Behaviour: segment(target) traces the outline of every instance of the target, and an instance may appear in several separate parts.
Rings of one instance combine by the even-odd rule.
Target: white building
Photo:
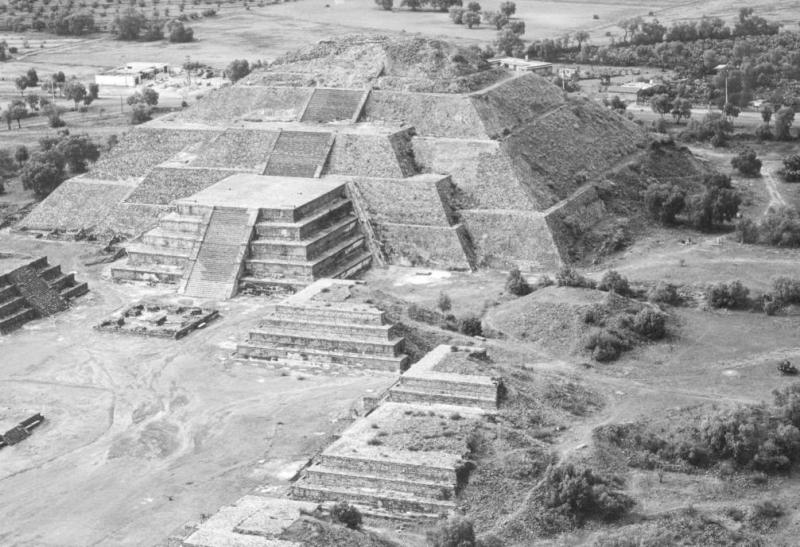
[[[531,72],[545,76],[551,75],[553,71],[553,65],[547,62],[516,58],[514,57],[503,57],[499,58],[493,58],[488,60],[490,65],[502,67],[517,72]]]
[[[168,65],[163,63],[137,62],[132,62],[96,75],[95,76],[95,81],[98,85],[103,86],[135,87],[141,83],[146,79],[152,79],[159,73],[164,73],[168,72]]]

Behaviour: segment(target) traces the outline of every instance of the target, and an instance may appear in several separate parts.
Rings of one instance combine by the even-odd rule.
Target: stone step
[[[15,285],[6,285],[0,288],[0,304],[14,298],[19,295],[19,291]]]
[[[300,121],[310,123],[326,123],[338,121],[349,121],[353,120],[361,103],[365,91],[338,89],[315,89],[313,94],[306,107]]]
[[[317,278],[326,276],[330,271],[335,270],[337,264],[344,262],[353,254],[361,251],[364,247],[364,237],[360,234],[351,237],[331,248],[314,260],[308,261],[297,259],[281,259],[277,258],[257,259],[246,259],[246,269],[248,274],[257,277],[264,277],[274,274],[301,279],[306,279],[310,282]]]
[[[298,481],[292,488],[292,497],[305,500],[321,502],[332,501],[343,501],[375,507],[395,512],[438,513],[447,513],[455,508],[455,502],[448,500],[441,500],[405,495],[395,492],[362,488],[331,488]]]
[[[455,484],[447,482],[410,480],[405,478],[378,474],[358,473],[351,470],[336,469],[318,465],[314,465],[305,470],[305,479],[307,483],[332,488],[366,488],[376,490],[383,490],[425,498],[441,500],[448,500],[454,497]]]
[[[340,453],[328,453],[324,452],[317,457],[318,465],[328,468],[359,473],[364,473],[414,481],[450,484],[455,484],[457,480],[455,469],[447,467],[438,467],[417,463],[411,463],[404,461],[382,460],[370,459],[363,457],[344,455]]]
[[[341,186],[331,189],[296,207],[275,209],[271,208],[263,208],[259,209],[258,222],[272,222],[295,223],[307,218],[328,210],[332,206],[342,200],[347,200],[346,187],[343,183]]]
[[[290,318],[294,320],[325,323],[338,322],[349,324],[380,326],[386,323],[383,311],[375,309],[348,309],[333,307],[304,306],[293,304],[277,303],[275,307],[275,315]]]
[[[66,287],[74,285],[75,281],[75,274],[76,273],[72,272],[68,274],[63,274],[49,282],[50,287],[56,290],[60,290]]]
[[[403,338],[380,341],[372,341],[330,334],[322,335],[297,331],[288,331],[279,329],[271,330],[261,328],[248,333],[248,343],[256,345],[271,345],[283,347],[293,347],[308,350],[333,351],[354,354],[367,354],[373,356],[384,356],[395,357],[401,354],[403,343]]]
[[[421,391],[398,387],[393,387],[389,392],[389,398],[390,402],[407,403],[438,404],[445,404],[480,408],[486,410],[496,410],[497,406],[496,399],[439,392]]]
[[[64,288],[60,293],[61,296],[66,299],[71,299],[76,298],[85,294],[89,291],[88,283],[82,282],[83,283],[78,283],[70,287]]]
[[[411,512],[397,513],[373,507],[356,504],[350,504],[355,506],[363,516],[373,520],[381,520],[390,521],[394,523],[410,522],[416,524],[422,521],[440,521],[443,516],[439,513],[427,513]],[[333,506],[335,502],[328,502],[327,504],[323,504],[323,508],[327,505]]]
[[[158,265],[154,264],[150,265],[137,265],[124,264],[111,268],[112,278],[116,281],[143,281],[153,283],[161,283],[176,284],[181,282],[183,274],[183,268],[181,267]]]
[[[421,377],[412,375],[403,375],[400,379],[399,385],[404,389],[433,393],[449,393],[457,395],[472,397],[476,397],[495,400],[497,395],[497,384],[493,383],[478,383],[445,378],[447,379],[437,377],[433,375]]]
[[[33,308],[23,307],[25,308],[20,309],[8,316],[0,319],[0,333],[6,333],[16,329],[25,323],[36,318],[37,314]]]
[[[173,248],[190,250],[199,244],[202,239],[201,235],[195,232],[169,231],[161,227],[157,227],[149,231],[142,236],[141,240],[143,244],[150,247]]]
[[[167,266],[184,267],[189,259],[191,251],[186,249],[170,249],[155,247],[151,247],[139,244],[134,244],[127,247],[128,261],[129,265],[137,265],[148,266],[152,265]]]
[[[328,364],[346,365],[355,368],[362,368],[400,373],[407,365],[408,359],[407,355],[391,356],[319,350],[289,346],[260,345],[248,342],[244,342],[237,345],[237,354],[242,357],[276,361],[302,361],[307,363],[323,365]]]
[[[337,265],[336,268],[337,271],[331,274],[331,277],[338,279],[351,279],[356,277],[371,266],[372,256],[368,250],[364,249],[364,251],[343,264]]]
[[[204,224],[210,216],[212,211],[212,206],[199,204],[190,200],[179,200],[175,202],[177,215],[184,217],[192,217],[197,219]]]
[[[163,216],[159,221],[159,228],[165,232],[177,234],[179,233],[188,234],[200,237],[204,234],[207,222],[207,219],[202,217],[182,215],[178,213],[172,212]]]
[[[321,230],[312,237],[304,240],[296,240],[260,238],[251,242],[250,249],[250,257],[256,259],[278,258],[283,259],[314,260],[328,248],[353,235],[358,229],[358,220],[352,216],[347,216],[332,225]]]
[[[48,261],[47,256],[41,256],[28,263],[28,267],[29,266],[35,269],[40,270],[48,267]]]
[[[54,265],[46,265],[45,267],[38,269],[38,276],[47,281],[53,280],[62,275],[61,270],[61,266],[58,264]]]
[[[310,335],[336,335],[354,338],[367,341],[387,341],[395,336],[396,327],[392,325],[375,325],[354,323],[323,321],[310,321],[283,314],[275,314],[264,317],[259,326],[269,330],[274,330],[306,333]]]
[[[9,299],[0,305],[0,318],[4,318],[10,316],[14,314],[20,309],[27,305],[26,299],[21,296],[16,296]]]
[[[321,230],[337,222],[343,217],[352,213],[352,202],[348,199],[340,198],[295,222],[257,222],[256,227],[256,235],[260,238],[290,240],[304,240],[312,237]]]

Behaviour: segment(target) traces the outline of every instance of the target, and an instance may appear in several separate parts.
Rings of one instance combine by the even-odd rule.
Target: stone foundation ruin
[[[155,303],[144,303],[140,302],[129,306],[116,313],[112,317],[105,319],[94,327],[98,330],[108,332],[165,338],[180,339],[196,329],[201,328],[214,319],[219,315],[217,310],[192,306],[185,306]]]

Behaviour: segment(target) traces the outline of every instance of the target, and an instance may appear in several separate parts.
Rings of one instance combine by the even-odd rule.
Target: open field
[[[79,257],[90,251],[86,245],[37,241],[2,234],[0,248],[46,255],[89,282],[92,291],[69,311],[52,319],[39,320],[0,340],[0,382],[4,395],[0,404],[0,429],[7,429],[32,413],[42,412],[48,421],[23,443],[0,451],[0,544],[9,545],[157,545],[186,521],[197,521],[254,488],[282,487],[311,454],[329,442],[330,434],[346,425],[349,409],[359,396],[386,386],[391,380],[382,375],[304,376],[259,368],[229,359],[238,338],[259,319],[264,299],[240,298],[221,305],[221,318],[178,342],[100,333],[90,328],[108,314],[139,297],[155,296],[153,289],[112,284],[103,278],[103,266],[83,267]]]

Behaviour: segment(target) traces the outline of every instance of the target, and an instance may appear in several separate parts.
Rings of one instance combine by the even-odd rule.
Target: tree
[[[506,1],[500,3],[499,7],[499,11],[509,19],[516,11],[516,4],[512,1]]]
[[[354,506],[342,501],[333,506],[330,511],[331,516],[334,520],[343,524],[350,529],[357,530],[362,526],[362,516],[359,510]]]
[[[469,10],[463,14],[463,21],[466,26],[470,29],[479,26],[481,20],[480,16],[476,11]]]
[[[737,118],[740,112],[740,108],[731,102],[726,102],[723,107],[723,112],[728,119]]]
[[[242,60],[236,59],[229,64],[225,72],[230,80],[235,83],[237,81],[243,78],[249,74],[251,70],[251,68],[247,60],[241,59]]]
[[[33,110],[38,110],[40,103],[40,98],[38,94],[31,93],[26,96],[25,100],[29,107]]]
[[[653,183],[648,186],[644,194],[645,206],[651,217],[666,225],[673,224],[677,215],[684,209],[686,202],[686,196],[684,191],[677,186],[670,184],[666,184]]]
[[[26,77],[28,81],[28,87],[35,87],[39,85],[39,80],[38,75],[35,68],[31,68],[26,72]]]
[[[8,109],[11,119],[16,120],[18,124],[18,128],[21,128],[21,119],[26,117],[28,113],[27,106],[25,102],[19,99],[14,99],[9,106],[9,109]]]
[[[669,95],[665,93],[661,93],[663,94],[658,94],[652,97],[650,101],[650,106],[653,111],[658,114],[663,118],[665,114],[669,113],[671,109],[671,103]]]
[[[508,56],[513,55],[514,51],[522,48],[524,44],[523,43],[519,36],[510,29],[506,28],[498,32],[495,44],[498,51]]]
[[[791,127],[794,120],[794,116],[795,114],[793,108],[788,106],[784,106],[777,111],[774,116],[775,120],[775,135],[777,140],[791,140]]]
[[[76,107],[87,97],[88,93],[83,83],[72,77],[64,86],[63,90],[65,98],[73,101]]]
[[[14,158],[19,165],[21,166],[28,160],[30,156],[27,147],[23,145],[19,145],[15,150],[14,154]]]
[[[462,7],[458,6],[453,6],[449,8],[449,16],[452,21],[456,24],[464,24],[463,17],[466,10]]]
[[[525,34],[525,22],[519,19],[509,21],[506,25],[505,28],[509,30],[518,36]]]
[[[446,520],[436,531],[429,533],[428,539],[433,547],[475,547],[476,543],[476,538],[472,521],[464,517],[456,515]]]
[[[93,82],[89,84],[88,88],[88,92],[89,96],[90,97],[94,100],[98,99],[99,95],[99,86],[98,84]]]
[[[189,27],[185,27],[181,21],[173,21],[168,24],[169,37],[169,41],[173,43],[185,43],[194,41],[193,29]]]
[[[753,177],[759,175],[762,165],[762,161],[757,156],[754,150],[750,149],[746,149],[733,158],[732,158],[731,163],[732,167],[738,170],[743,176]]]
[[[117,39],[122,40],[135,40],[139,39],[141,31],[145,28],[146,22],[145,15],[131,8],[122,15],[116,18],[114,22],[114,27],[117,35]]]
[[[517,296],[524,296],[531,293],[532,289],[528,282],[517,267],[514,267],[509,273],[505,285],[506,291]]]
[[[99,147],[90,139],[88,135],[78,135],[66,136],[55,146],[55,150],[62,155],[72,174],[84,173],[87,169],[87,161],[95,162],[99,157]]]
[[[739,193],[731,188],[709,187],[701,194],[693,197],[690,204],[690,217],[694,226],[703,231],[709,231],[718,225],[729,221],[736,217],[741,200]]]
[[[142,103],[139,103],[134,105],[131,111],[131,124],[135,125],[138,124],[143,123],[151,119],[151,109],[147,105]]]
[[[674,102],[672,108],[671,114],[675,119],[678,124],[682,118],[689,119],[692,113],[692,103],[688,99],[678,98]]]
[[[151,106],[155,106],[158,104],[159,96],[158,92],[151,88],[145,88],[142,92],[143,101],[146,105]]]
[[[477,13],[481,12],[481,7],[479,3],[475,1],[472,1],[467,4],[467,7],[468,11],[473,12],[477,14]]]
[[[33,190],[36,195],[40,197],[44,197],[51,193],[65,178],[64,168],[65,166],[65,161],[62,155],[58,152],[53,150],[36,154],[25,164],[20,174],[20,178],[24,188]]]
[[[25,75],[21,75],[15,79],[15,85],[22,95],[24,95],[24,91],[29,85],[28,79]]]
[[[772,106],[768,104],[764,104],[761,109],[760,112],[762,119],[768,127],[773,114]]]
[[[393,9],[393,0],[375,0],[375,3],[380,6],[383,10],[390,11]]]
[[[586,31],[577,31],[574,36],[575,41],[578,43],[578,48],[580,49],[583,43],[589,40],[590,36],[590,34]]]
[[[794,154],[783,159],[783,168],[778,172],[786,182],[800,182],[800,154]]]
[[[609,104],[610,108],[616,112],[623,113],[627,108],[627,104],[625,101],[621,100],[619,96],[615,94],[612,98]]]

